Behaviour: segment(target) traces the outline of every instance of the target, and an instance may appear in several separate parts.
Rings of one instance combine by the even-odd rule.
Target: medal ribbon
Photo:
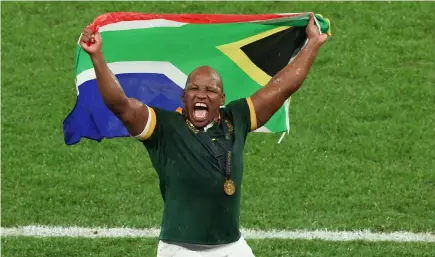
[[[199,140],[204,146],[218,161],[219,165],[224,171],[226,179],[229,180],[231,176],[232,146],[233,141],[227,125],[224,118],[224,114],[221,109],[221,121],[224,132],[225,138],[225,143],[224,147],[225,151],[225,167],[221,166],[220,156],[219,152],[208,134],[203,132],[195,133]]]
[[[229,180],[231,176],[231,172],[232,150],[232,140],[231,135],[229,132],[229,130],[226,122],[225,119],[222,119],[222,124],[225,136],[226,148],[226,160],[225,171],[226,179]],[[220,115],[223,117],[223,114]]]

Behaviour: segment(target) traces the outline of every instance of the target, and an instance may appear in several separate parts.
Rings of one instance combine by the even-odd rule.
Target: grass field
[[[249,136],[246,149],[241,224],[245,228],[268,229],[327,229],[345,231],[369,229],[376,232],[408,231],[413,232],[435,232],[435,39],[433,31],[435,6],[434,2],[225,2],[195,3],[173,2],[1,2],[2,161],[1,227],[9,227],[30,225],[151,228],[160,226],[162,205],[157,178],[144,148],[138,143],[128,139],[105,140],[101,143],[85,140],[74,146],[64,145],[62,121],[74,106],[76,98],[73,74],[75,45],[82,29],[98,15],[112,11],[207,13],[265,13],[313,11],[331,19],[333,37],[322,49],[305,84],[291,101],[291,134],[278,145],[279,135],[253,134]],[[96,239],[65,238],[2,237],[2,256],[155,256],[157,239],[125,238]],[[253,239],[248,241],[258,256],[435,256],[435,243],[366,242],[362,241],[339,242],[303,240]]]

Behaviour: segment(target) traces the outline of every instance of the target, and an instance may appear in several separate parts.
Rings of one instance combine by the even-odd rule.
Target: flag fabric
[[[107,64],[119,81],[126,95],[137,99],[148,105],[174,111],[183,107],[181,96],[188,74],[198,66],[207,65],[216,69],[223,79],[226,103],[236,99],[249,96],[266,84],[276,73],[287,65],[299,53],[307,38],[305,32],[310,13],[240,15],[228,14],[150,14],[127,12],[114,12],[98,16],[90,26],[94,31],[99,30],[103,40],[103,51]],[[99,141],[105,138],[126,137],[130,136],[127,130],[116,116],[105,106],[98,90],[95,73],[89,55],[77,44],[74,73],[77,95],[75,106],[63,122],[64,137],[65,143],[69,145],[76,144],[83,138]],[[266,124],[254,132],[288,132],[290,128],[289,117],[290,98]],[[323,33],[331,33],[329,20],[315,13],[317,27]]]

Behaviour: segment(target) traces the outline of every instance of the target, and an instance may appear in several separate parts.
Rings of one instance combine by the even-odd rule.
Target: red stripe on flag
[[[301,15],[300,13],[290,14],[248,14],[244,15],[234,14],[152,14],[132,12],[111,12],[98,16],[89,27],[95,32],[98,28],[106,25],[123,21],[149,20],[154,19],[162,19],[180,22],[196,24],[213,24],[222,23],[245,22],[268,20],[285,17]]]

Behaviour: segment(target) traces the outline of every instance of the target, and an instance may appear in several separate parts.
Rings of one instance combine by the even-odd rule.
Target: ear
[[[221,98],[221,106],[224,106],[225,104],[225,94],[223,94]]]
[[[185,107],[185,93],[186,95],[185,90],[182,90],[182,94],[181,98],[184,105]]]

